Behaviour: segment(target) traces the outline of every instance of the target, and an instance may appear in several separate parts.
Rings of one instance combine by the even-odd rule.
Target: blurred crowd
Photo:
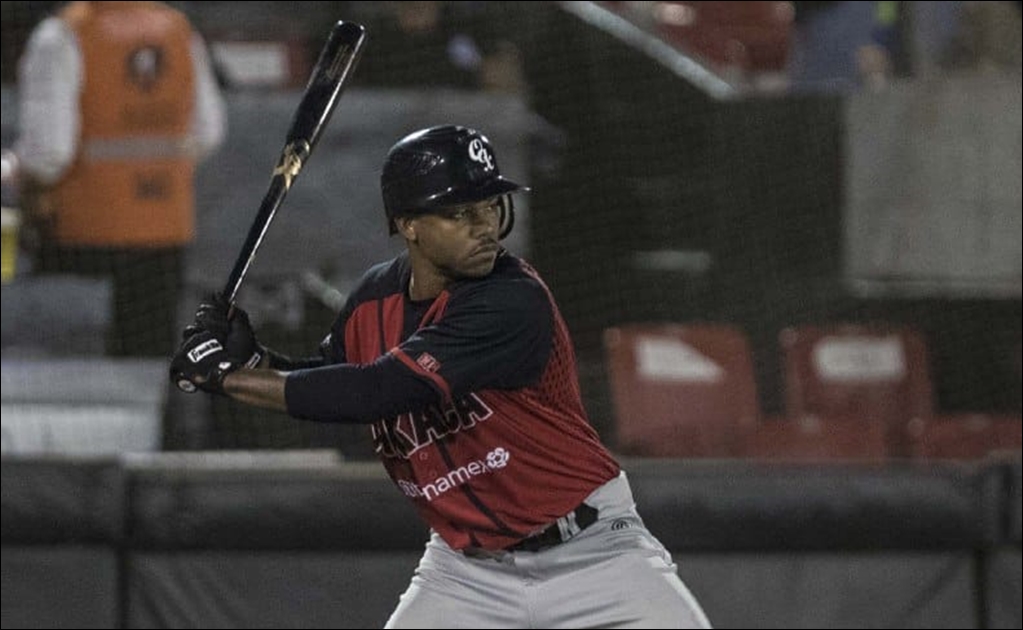
[[[798,90],[843,89],[860,85],[877,86],[893,78],[967,72],[1003,72],[1019,74],[1021,70],[1021,32],[1020,1],[934,2],[605,2],[593,3],[643,27],[732,81]],[[365,23],[372,38],[357,79],[361,84],[377,86],[425,86],[520,92],[528,88],[524,67],[531,52],[530,9],[512,2],[303,2],[299,12],[280,2],[251,2],[241,11],[235,2],[168,2],[188,15],[210,42],[286,39],[298,49],[290,63],[298,81],[316,53],[327,24],[339,18]],[[16,64],[32,27],[64,2],[4,2],[3,9],[2,81],[14,82]],[[227,83],[231,78],[221,69],[221,78]]]

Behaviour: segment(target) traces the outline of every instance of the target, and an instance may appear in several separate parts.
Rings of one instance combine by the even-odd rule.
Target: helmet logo
[[[486,146],[481,139],[477,138],[471,141],[468,148],[468,154],[471,160],[483,165],[485,170],[493,170],[495,167],[493,157],[488,150]]]

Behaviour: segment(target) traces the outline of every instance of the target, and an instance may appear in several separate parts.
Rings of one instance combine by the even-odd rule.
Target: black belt
[[[521,540],[505,548],[508,551],[525,551],[536,552],[559,544],[568,540],[597,521],[598,515],[598,510],[582,502],[571,514],[561,518],[538,534]],[[561,533],[564,528],[565,534]]]

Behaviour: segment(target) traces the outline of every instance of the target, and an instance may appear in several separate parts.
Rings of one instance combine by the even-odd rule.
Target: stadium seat
[[[751,352],[745,334],[732,326],[709,324],[630,324],[605,329],[604,342],[617,434],[617,447],[625,454],[654,457],[732,457],[741,452],[747,434],[760,420]]]
[[[869,417],[857,422],[837,422],[825,420],[814,416],[806,416],[797,419],[777,418],[765,420],[748,437],[742,454],[747,458],[786,461],[884,460],[888,455],[886,425],[880,420]]]
[[[1020,458],[1023,447],[1023,421],[1019,415],[995,415],[971,413],[942,415],[925,423],[911,423],[907,428],[911,457],[926,459],[978,459],[994,457]]]
[[[933,416],[932,386],[925,341],[920,333],[907,327],[848,325],[790,327],[780,332],[780,341],[785,371],[785,397],[786,417],[796,420],[810,416],[826,423],[851,422],[862,424],[875,419],[885,426],[889,456],[908,457],[907,427],[911,424],[926,424]]]

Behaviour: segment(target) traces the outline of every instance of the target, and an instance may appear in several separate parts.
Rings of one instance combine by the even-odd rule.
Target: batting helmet
[[[506,237],[515,222],[511,193],[528,189],[500,175],[494,151],[488,139],[476,130],[460,126],[444,125],[417,131],[398,141],[388,152],[381,175],[381,188],[390,234],[396,233],[395,218],[411,214],[425,214],[442,207],[480,201],[500,196],[502,200],[500,238]]]

